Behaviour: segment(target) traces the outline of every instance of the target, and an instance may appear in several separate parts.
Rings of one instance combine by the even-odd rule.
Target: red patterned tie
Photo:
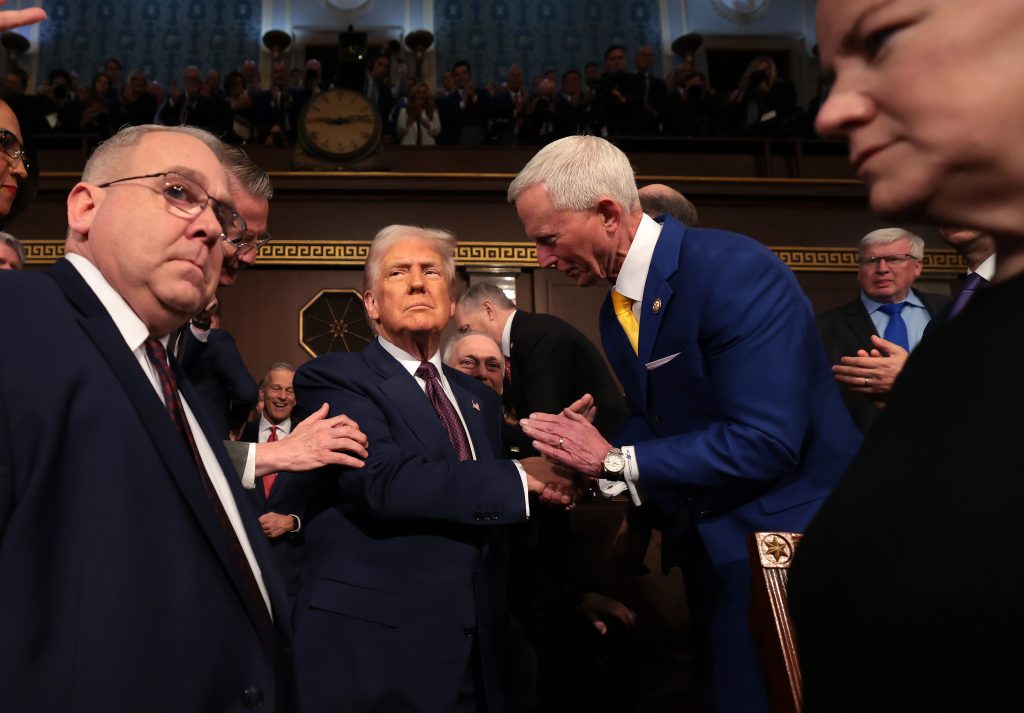
[[[446,431],[460,461],[472,460],[472,454],[467,436],[460,418],[453,405],[444,392],[436,367],[431,362],[422,362],[416,372],[416,376],[426,381],[426,392]]]
[[[277,476],[277,473],[266,474],[262,479],[262,483],[264,492],[266,498],[269,498],[273,486]],[[275,442],[279,440],[277,434],[278,427],[272,424],[270,427],[271,432],[267,439],[267,442]]]
[[[270,655],[276,661],[278,655],[276,633],[265,601],[256,581],[255,576],[222,503],[210,479],[184,415],[175,376],[169,365],[166,350],[158,340],[150,338],[145,343],[147,355],[157,372],[166,405],[172,421],[189,448],[199,473],[208,499],[213,509],[228,546],[231,561],[241,582],[245,598],[255,617],[257,627]]]

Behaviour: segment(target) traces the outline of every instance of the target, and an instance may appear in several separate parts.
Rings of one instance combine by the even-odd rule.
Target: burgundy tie
[[[436,367],[431,362],[422,362],[416,372],[416,376],[426,381],[426,392],[446,431],[460,461],[472,460],[472,454],[467,436],[459,416],[450,400],[444,392]]]
[[[262,479],[262,483],[266,499],[269,498],[273,486],[277,476],[277,473],[271,473],[266,475]],[[278,441],[277,431],[278,427],[275,425],[271,425],[270,428],[271,432],[266,442],[274,442]]]
[[[258,586],[252,569],[242,549],[236,533],[208,474],[198,450],[194,437],[185,419],[175,377],[169,365],[165,348],[158,340],[150,338],[145,343],[147,355],[157,372],[167,409],[176,428],[189,447],[203,483],[206,494],[222,530],[230,553],[230,559],[242,584],[244,596],[254,616],[257,628],[269,652],[276,663],[277,651],[276,636],[266,603]]]

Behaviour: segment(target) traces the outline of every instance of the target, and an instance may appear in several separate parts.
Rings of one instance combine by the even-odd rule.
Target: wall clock
[[[363,94],[350,89],[336,88],[318,94],[308,102],[301,115],[299,125],[299,137],[302,147],[311,155],[335,161],[356,161],[369,155],[379,144],[382,133],[382,121],[375,107]]]
[[[732,21],[742,23],[749,23],[757,20],[764,16],[771,8],[772,0],[711,0],[712,7],[722,16]]]

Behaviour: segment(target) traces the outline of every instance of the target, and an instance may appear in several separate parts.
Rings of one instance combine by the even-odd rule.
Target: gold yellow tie
[[[633,349],[634,353],[638,353],[638,342],[640,327],[639,323],[632,310],[633,300],[613,290],[611,294],[615,314],[627,337]]]

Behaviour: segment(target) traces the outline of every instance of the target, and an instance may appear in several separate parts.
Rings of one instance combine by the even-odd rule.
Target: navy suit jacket
[[[0,626],[5,644],[0,651],[0,709],[22,712],[140,710],[159,712],[252,710],[259,698],[265,711],[290,709],[290,693],[275,683],[270,642],[262,641],[230,560],[228,548],[188,446],[175,429],[169,414],[102,304],[70,263],[62,260],[45,273],[13,273],[0,280],[2,333],[18,336],[0,348],[0,582]],[[289,645],[283,591],[266,565],[270,554],[221,445],[199,407],[194,409],[232,489],[270,594],[279,639]],[[191,405],[198,405],[196,393],[179,374],[180,391]]]
[[[507,546],[503,524],[525,521],[525,500],[521,478],[512,462],[500,460],[500,408],[497,395],[490,388],[448,367],[444,368],[475,447],[477,461],[460,462],[432,405],[412,375],[374,340],[362,353],[331,353],[300,367],[294,381],[299,406],[329,402],[332,414],[347,413],[369,438],[369,455],[363,469],[334,469],[317,477],[329,486],[321,510],[305,525],[308,559],[295,610],[297,667],[304,713],[344,711],[396,711],[451,712],[476,645],[486,697],[492,712],[504,711]]]
[[[766,248],[745,236],[714,230],[686,228],[668,216],[656,245],[643,296],[638,355],[633,352],[607,298],[601,310],[601,333],[607,356],[625,389],[632,415],[617,442],[635,446],[640,488],[647,504],[669,519],[668,535],[685,535],[693,522],[714,567],[747,559],[745,538],[750,531],[772,529],[802,531],[843,472],[862,440],[840,399],[809,303],[790,270]]]
[[[185,342],[182,369],[198,393],[219,439],[227,439],[231,431],[245,422],[258,400],[258,387],[245,364],[230,333],[223,329],[211,329],[205,344],[197,339],[186,324],[184,336]]]

